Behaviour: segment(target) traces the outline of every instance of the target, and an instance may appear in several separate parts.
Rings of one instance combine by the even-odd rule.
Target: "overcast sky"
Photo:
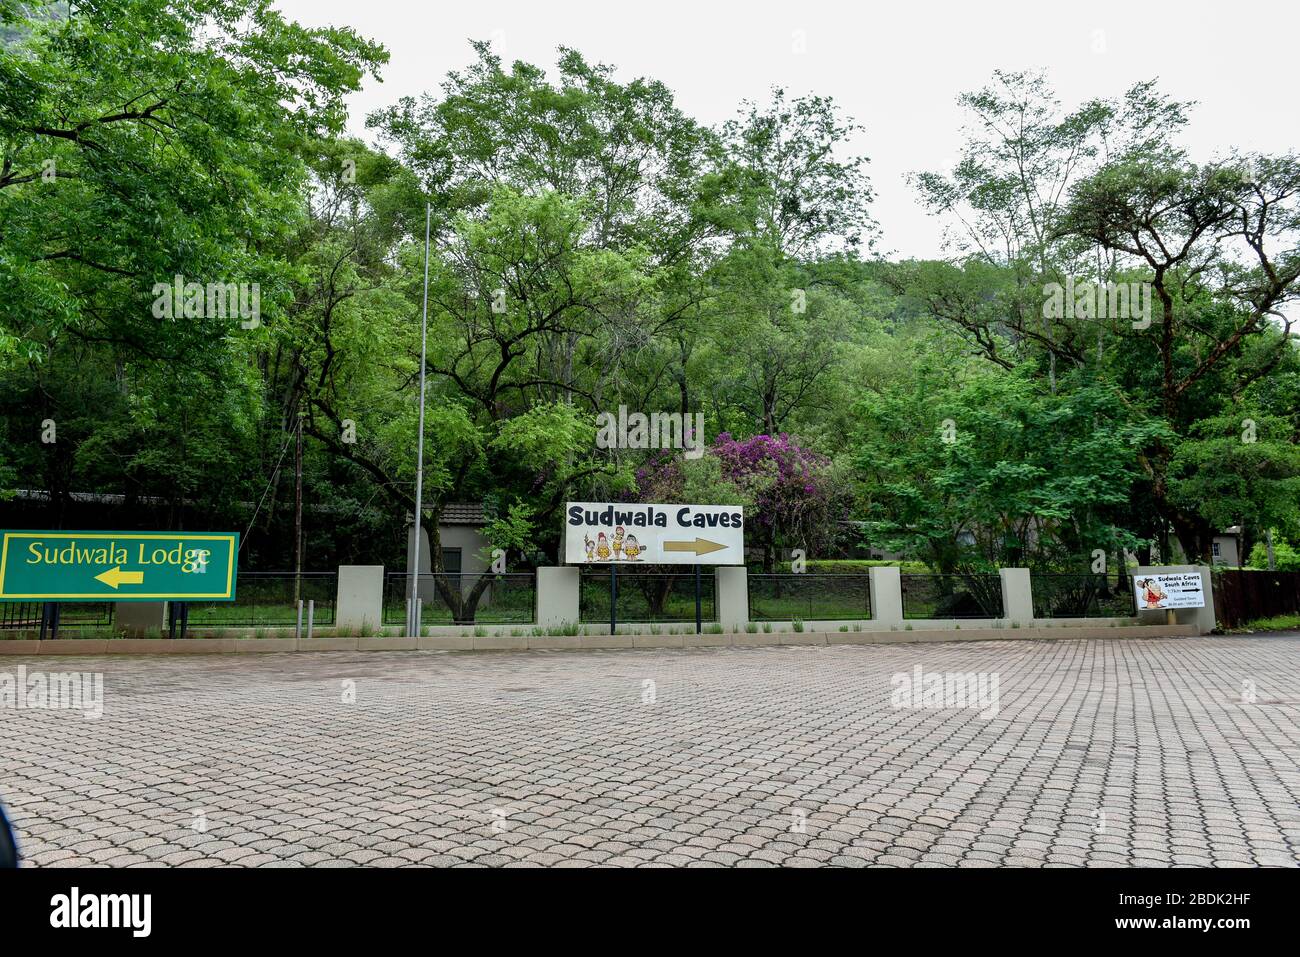
[[[796,94],[830,95],[865,128],[852,147],[870,158],[869,173],[878,195],[872,211],[883,229],[879,249],[912,257],[941,254],[941,228],[921,209],[904,178],[911,170],[948,168],[961,141],[962,111],[954,104],[958,93],[985,85],[994,69],[1045,68],[1066,108],[1092,97],[1118,95],[1136,80],[1158,77],[1165,93],[1198,102],[1185,143],[1198,159],[1229,149],[1287,151],[1296,149],[1300,134],[1294,51],[1300,4],[1276,0],[1220,2],[1030,2],[944,3],[919,0],[873,4],[699,0],[639,2],[476,0],[453,4],[399,0],[277,0],[281,11],[304,25],[348,25],[386,46],[392,56],[380,83],[371,82],[352,99],[351,131],[368,139],[364,115],[403,96],[438,90],[446,72],[472,62],[469,38],[490,40],[506,60],[521,59],[552,69],[558,44],[576,47],[589,59],[617,66],[619,79],[650,76],[671,87],[685,112],[710,126],[729,118],[743,99],[762,99],[774,84]]]

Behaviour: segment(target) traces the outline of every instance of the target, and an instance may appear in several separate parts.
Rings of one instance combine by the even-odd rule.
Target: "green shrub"
[[[792,619],[792,629],[796,632],[804,632],[804,622],[800,618]]]
[[[1283,541],[1278,541],[1275,536],[1274,553],[1276,571],[1300,571],[1300,551]],[[1258,542],[1252,547],[1247,564],[1251,569],[1267,570],[1267,548],[1265,542]]]

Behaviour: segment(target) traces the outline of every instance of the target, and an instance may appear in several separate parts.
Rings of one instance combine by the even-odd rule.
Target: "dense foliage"
[[[828,97],[791,98],[780,89],[713,129],[683,113],[666,87],[560,49],[556,70],[500,61],[485,44],[436,90],[370,115],[374,147],[346,137],[344,97],[381,69],[387,53],[348,29],[309,30],[284,21],[265,0],[112,0],[0,3],[0,490],[3,524],[63,526],[78,492],[121,496],[117,525],[148,515],[173,527],[248,527],[253,565],[287,566],[294,444],[301,427],[309,568],[352,559],[400,564],[414,485],[426,215],[430,237],[424,519],[432,529],[449,502],[484,502],[490,539],[519,561],[554,560],[565,499],[739,502],[751,509],[750,537],[770,569],[798,547],[814,558],[894,552],[944,571],[1012,563],[1087,571],[1100,553],[1208,557],[1214,532],[1240,525],[1247,555],[1268,529],[1285,560],[1300,537],[1300,352],[1289,319],[1300,283],[1300,155],[1188,157],[1176,139],[1193,114],[1150,84],[1062,113],[1043,76],[1007,73],[960,99],[975,122],[956,168],[916,174],[918,199],[951,227],[951,259],[903,262],[877,256],[866,159],[845,149],[856,126]],[[704,455],[596,445],[596,416],[620,408],[704,416]],[[159,283],[256,285],[260,314],[157,309]],[[1044,308],[1052,285],[1074,289],[1095,282],[1145,286],[1147,314]]]

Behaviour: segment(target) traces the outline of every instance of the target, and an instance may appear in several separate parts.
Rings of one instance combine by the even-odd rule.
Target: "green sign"
[[[169,533],[34,531],[0,531],[0,601],[234,601],[239,533]]]

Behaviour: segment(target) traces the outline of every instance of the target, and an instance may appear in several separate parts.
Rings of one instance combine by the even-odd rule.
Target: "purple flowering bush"
[[[837,536],[844,500],[830,459],[799,444],[796,438],[785,433],[738,439],[726,432],[719,434],[700,462],[685,461],[678,453],[663,452],[647,461],[635,474],[640,501],[699,501],[703,504],[737,502],[746,505],[747,544],[764,548],[770,564],[774,550],[799,547],[812,551],[828,544]]]

